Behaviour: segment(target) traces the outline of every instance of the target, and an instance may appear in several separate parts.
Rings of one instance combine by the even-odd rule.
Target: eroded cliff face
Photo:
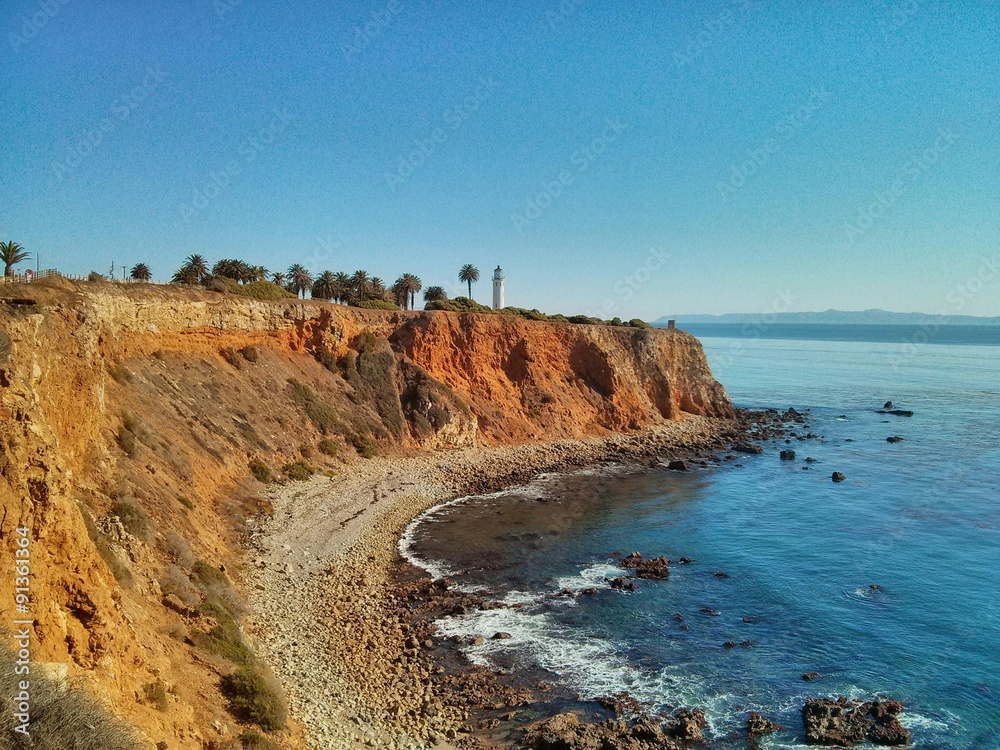
[[[504,442],[598,434],[605,431],[633,429],[665,419],[681,419],[684,413],[723,417],[732,416],[732,408],[723,388],[712,378],[699,343],[690,335],[676,331],[536,323],[509,316],[459,315],[436,312],[403,319],[390,337],[394,346],[402,355],[466,397],[477,418],[482,441]]]
[[[0,303],[0,610],[10,622],[13,604],[14,527],[27,526],[31,534],[33,657],[83,682],[115,710],[141,728],[151,743],[167,741],[170,747],[221,747],[239,731],[218,690],[219,678],[233,669],[232,661],[204,644],[221,619],[205,602],[214,594],[198,584],[197,564],[209,564],[238,579],[243,519],[266,510],[258,479],[296,462],[326,472],[342,472],[373,448],[387,452],[550,439],[633,429],[693,414],[730,417],[733,409],[722,387],[712,378],[698,341],[682,332],[537,323],[506,316],[369,311],[313,302],[265,302],[166,287],[60,283],[16,288],[33,304]],[[150,684],[167,687],[166,700],[152,698]]]

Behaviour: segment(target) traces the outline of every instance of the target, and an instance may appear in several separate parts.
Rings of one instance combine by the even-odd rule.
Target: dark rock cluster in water
[[[755,712],[750,712],[747,718],[747,734],[751,739],[757,736],[783,730],[786,728]]]
[[[544,750],[588,750],[599,748],[614,748],[624,750],[679,750],[691,743],[704,743],[703,728],[708,724],[702,711],[696,709],[684,708],[677,711],[672,718],[666,721],[660,721],[644,714],[630,722],[622,720],[609,720],[597,723],[583,723],[575,713],[563,713],[530,725],[526,729],[522,742],[523,747]]]
[[[806,733],[806,741],[812,744],[826,745],[853,746],[868,740],[877,745],[896,746],[909,744],[911,738],[909,731],[900,724],[898,717],[904,709],[900,702],[892,700],[862,702],[840,697],[838,699],[818,698],[807,701],[802,710],[803,723]]]
[[[659,580],[667,579],[670,574],[669,565],[671,561],[662,556],[648,559],[644,559],[639,552],[633,552],[619,563],[622,568],[634,570],[636,576],[642,579]]]

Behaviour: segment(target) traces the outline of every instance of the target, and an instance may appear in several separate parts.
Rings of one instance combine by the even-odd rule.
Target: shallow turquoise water
[[[457,582],[527,606],[441,620],[441,634],[487,635],[502,629],[515,637],[469,649],[469,658],[518,670],[541,668],[586,699],[627,689],[656,710],[688,705],[707,710],[716,748],[746,747],[738,735],[747,710],[758,710],[792,729],[768,740],[762,747],[795,748],[802,737],[798,711],[805,698],[818,695],[889,696],[904,701],[916,748],[1000,749],[1000,348],[988,346],[927,346],[903,349],[901,344],[707,338],[702,341],[717,376],[739,406],[810,409],[809,426],[822,440],[792,441],[799,460],[779,461],[780,443],[769,444],[763,454],[684,474],[657,471],[633,475],[612,470],[543,478],[529,487],[457,503],[430,514],[410,530],[407,552],[436,572],[450,572]],[[615,573],[612,551],[695,558],[691,565],[673,565],[669,581],[640,581],[637,593],[625,594],[609,590],[603,579]],[[546,598],[565,587],[600,589],[594,597]],[[911,418],[875,414],[886,399],[916,414]],[[834,470],[848,475],[842,484],[830,482]],[[804,672],[820,672],[821,679],[804,683]],[[724,649],[725,640],[753,644]],[[889,445],[890,434],[906,440]]]

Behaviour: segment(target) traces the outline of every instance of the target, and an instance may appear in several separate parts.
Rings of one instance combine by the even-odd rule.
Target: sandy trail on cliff
[[[665,457],[718,447],[733,435],[732,421],[691,417],[638,433],[510,447],[462,449],[412,457],[380,457],[356,463],[334,478],[323,476],[272,488],[269,498],[275,507],[272,517],[256,523],[244,577],[252,610],[247,631],[287,692],[291,716],[306,725],[309,748],[385,747],[398,748],[448,747],[445,737],[455,737],[443,715],[427,722],[389,716],[390,711],[402,712],[377,689],[373,674],[391,667],[393,629],[389,623],[378,633],[386,605],[391,569],[398,556],[397,541],[406,524],[423,510],[489,483],[514,484],[545,472],[607,461],[654,455]],[[405,704],[408,696],[390,696]]]

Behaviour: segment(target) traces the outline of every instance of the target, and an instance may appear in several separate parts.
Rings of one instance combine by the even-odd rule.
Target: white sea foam
[[[562,577],[555,580],[555,584],[559,590],[567,588],[577,591],[587,588],[605,586],[605,579],[622,575],[623,571],[620,566],[610,561],[603,561],[585,567],[575,575]]]
[[[687,680],[669,674],[647,675],[628,663],[614,643],[602,638],[588,638],[556,621],[549,613],[507,609],[496,609],[445,618],[437,622],[437,636],[469,639],[481,636],[487,639],[482,645],[467,647],[466,654],[474,664],[497,667],[499,657],[513,654],[515,661],[523,667],[539,667],[554,673],[587,700],[627,690],[639,700],[653,707],[678,704],[683,701],[683,693],[698,692]],[[508,632],[513,637],[503,640],[494,640],[490,637],[497,632]],[[520,598],[531,598],[520,591]]]

